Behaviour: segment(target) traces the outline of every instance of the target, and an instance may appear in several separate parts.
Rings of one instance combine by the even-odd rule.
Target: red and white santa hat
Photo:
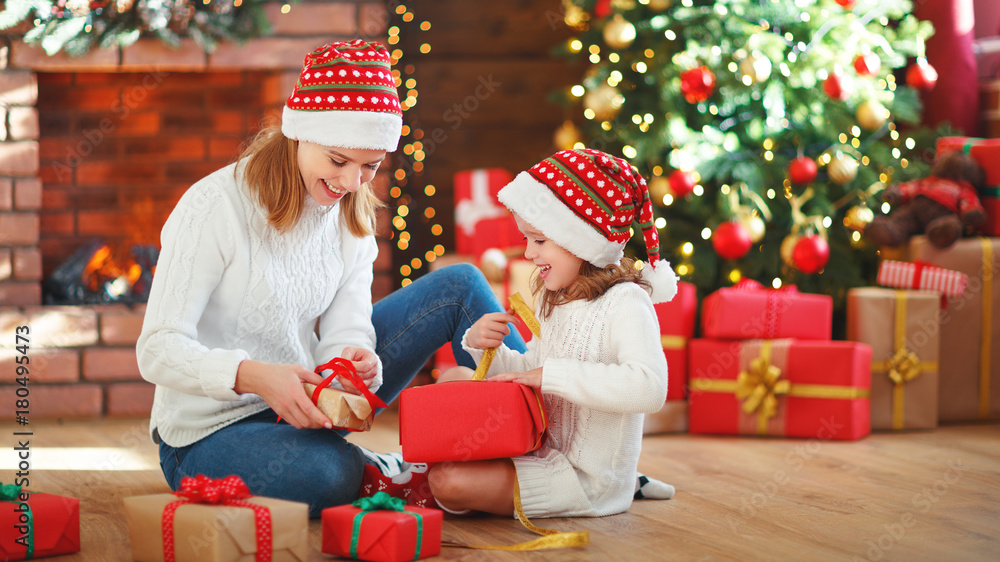
[[[641,276],[652,285],[652,301],[656,303],[670,301],[677,292],[677,277],[666,261],[660,259],[658,235],[653,224],[652,204],[645,179],[626,161],[596,150],[588,149],[574,149],[559,152],[521,173],[498,193],[499,201],[554,242],[576,256],[598,267],[620,263],[633,221],[638,223],[644,237],[648,259]]]
[[[360,39],[349,42],[336,42],[327,44],[307,54],[298,82],[283,108],[282,133],[290,139],[307,141],[330,147],[395,151],[402,131],[402,112],[391,68],[391,58],[385,47],[375,42],[370,43]]]

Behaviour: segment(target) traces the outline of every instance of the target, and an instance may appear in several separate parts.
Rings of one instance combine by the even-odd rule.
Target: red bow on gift
[[[202,474],[192,477],[184,477],[181,482],[180,487],[174,494],[196,503],[206,503],[217,504],[236,499],[244,499],[251,496],[249,489],[239,476],[233,475],[220,479],[212,479]]]
[[[255,519],[256,550],[255,561],[260,562],[270,562],[272,558],[272,522],[270,510],[265,506],[244,501],[252,495],[244,482],[239,476],[233,475],[219,479],[212,479],[204,475],[200,474],[194,477],[183,477],[180,487],[174,494],[187,499],[172,502],[165,507],[162,516],[162,528],[164,555],[164,562],[175,562],[174,519],[177,509],[184,504],[196,503],[244,507],[254,510]]]
[[[785,294],[797,294],[797,287],[794,285],[789,285],[776,289],[769,289],[757,281],[752,279],[743,279],[732,287],[738,291],[767,291],[767,307],[765,321],[765,330],[764,339],[773,339],[777,331],[777,323],[780,315],[779,304],[779,297]]]

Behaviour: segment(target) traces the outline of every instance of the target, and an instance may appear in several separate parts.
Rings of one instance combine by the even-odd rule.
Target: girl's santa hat
[[[642,231],[649,258],[641,276],[652,286],[652,301],[656,303],[670,301],[677,292],[677,277],[666,261],[660,259],[658,236],[653,224],[652,204],[645,179],[626,161],[593,149],[574,149],[559,152],[521,173],[498,193],[499,201],[555,243],[576,256],[598,267],[621,263],[632,223],[637,222]]]

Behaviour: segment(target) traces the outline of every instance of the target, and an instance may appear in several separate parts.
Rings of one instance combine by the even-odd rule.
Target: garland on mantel
[[[28,44],[39,44],[49,56],[61,51],[71,56],[81,56],[95,48],[124,47],[132,44],[145,34],[157,37],[169,45],[177,47],[183,37],[190,37],[207,52],[212,52],[219,41],[241,42],[270,33],[270,25],[262,8],[263,0],[7,0],[5,8],[0,13],[0,29],[8,29],[28,20],[34,25],[22,38]]]

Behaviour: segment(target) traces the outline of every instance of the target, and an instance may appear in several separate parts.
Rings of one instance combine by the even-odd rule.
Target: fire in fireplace
[[[127,248],[116,247],[99,239],[95,239],[83,245],[54,270],[43,286],[45,304],[67,305],[115,303],[133,304],[146,302],[159,253],[155,245],[135,244]]]

